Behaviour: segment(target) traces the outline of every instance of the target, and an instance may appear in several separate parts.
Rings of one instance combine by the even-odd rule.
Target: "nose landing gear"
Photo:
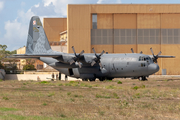
[[[146,76],[142,76],[138,78],[140,81],[146,81],[147,80]]]

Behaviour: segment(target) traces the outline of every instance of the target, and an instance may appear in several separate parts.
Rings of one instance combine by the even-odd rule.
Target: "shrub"
[[[63,114],[62,114],[59,116],[64,118],[67,117]]]
[[[113,93],[113,97],[117,99],[119,99],[118,94],[117,93]]]
[[[68,92],[67,95],[71,95],[71,92]]]
[[[9,98],[5,97],[2,98],[5,100],[9,100]]]
[[[51,93],[47,96],[50,97],[55,95],[55,93]]]
[[[104,96],[97,94],[96,93],[96,98],[105,98],[108,99],[112,97],[109,96]]]
[[[48,84],[50,82],[46,81],[42,81],[38,83],[42,84]]]
[[[36,70],[34,66],[35,65],[28,64],[24,66],[23,65],[23,70]]]
[[[48,103],[43,103],[44,106],[48,105],[46,104]]]
[[[73,102],[76,100],[72,98],[70,100]]]
[[[136,86],[132,88],[132,89],[136,90],[140,87]]]
[[[122,82],[120,81],[118,81],[117,84],[122,84]]]
[[[132,89],[136,90],[140,88],[145,88],[145,85],[140,85],[142,86],[136,86],[132,88]]]

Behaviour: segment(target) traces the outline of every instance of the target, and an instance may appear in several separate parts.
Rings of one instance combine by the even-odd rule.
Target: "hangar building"
[[[158,63],[160,67],[158,74],[180,75],[180,53],[179,55],[180,50],[180,4],[84,4],[80,5],[76,4],[71,4],[67,6],[67,18],[44,18],[44,28],[49,41],[52,46],[59,46],[60,50],[65,52],[72,53],[71,47],[74,46],[77,53],[82,52],[80,51],[85,50],[85,53],[92,53],[92,48],[94,47],[96,51],[100,53],[103,49],[104,50],[109,53],[130,53],[132,47],[136,53],[140,53],[142,50],[144,54],[151,54],[150,48],[152,47],[155,54],[158,54],[161,50],[163,55],[173,55],[177,57],[169,59],[168,58],[158,59]]]

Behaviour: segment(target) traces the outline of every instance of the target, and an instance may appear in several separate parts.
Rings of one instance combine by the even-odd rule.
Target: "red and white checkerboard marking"
[[[33,23],[33,25],[36,25],[36,20],[34,20]]]

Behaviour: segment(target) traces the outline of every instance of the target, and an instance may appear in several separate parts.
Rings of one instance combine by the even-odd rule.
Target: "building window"
[[[92,29],[97,29],[97,14],[92,14]]]

